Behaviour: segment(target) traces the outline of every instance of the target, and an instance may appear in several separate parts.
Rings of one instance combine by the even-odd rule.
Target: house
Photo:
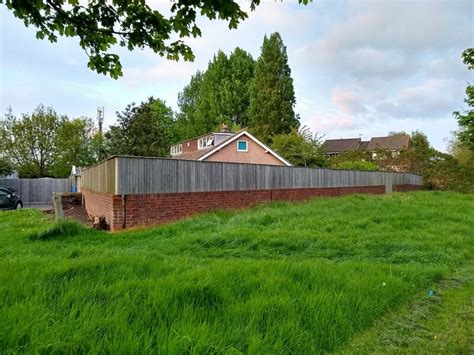
[[[213,132],[190,139],[171,146],[170,152],[171,158],[176,159],[204,161],[212,161],[270,165],[291,166],[291,164],[286,160],[245,130],[234,133],[228,132],[224,125],[222,132]]]
[[[383,150],[392,152],[392,156],[396,156],[403,150],[409,148],[410,138],[408,135],[402,135],[398,136],[374,137],[367,141],[363,141],[359,138],[337,139],[326,140],[322,145],[322,149],[325,156],[330,157],[340,155],[340,154],[352,151],[365,151],[372,152],[374,155],[377,150]]]
[[[361,138],[352,138],[344,139],[331,139],[327,140],[322,144],[321,148],[325,156],[330,157],[339,155],[347,152],[359,150],[358,149],[361,143]]]

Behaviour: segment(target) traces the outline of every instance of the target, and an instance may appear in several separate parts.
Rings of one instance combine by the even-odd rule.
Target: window
[[[248,142],[242,140],[237,142],[237,151],[242,152],[248,152]]]
[[[177,145],[173,146],[171,148],[171,155],[175,155],[183,153],[182,152],[182,144]]]
[[[213,136],[208,136],[206,137],[200,138],[198,141],[198,149],[203,149],[207,147],[212,146],[214,142]]]

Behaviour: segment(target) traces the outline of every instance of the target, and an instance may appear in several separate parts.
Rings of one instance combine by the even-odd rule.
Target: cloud
[[[425,66],[427,58],[435,59],[454,49],[460,56],[460,48],[466,48],[472,45],[472,1],[413,1],[409,2],[381,1],[349,1],[347,20],[335,22],[330,28],[325,30],[325,34],[311,44],[301,47],[298,53],[317,65],[326,67],[332,74],[343,71],[348,76],[361,79],[374,76],[382,76],[386,78],[402,75],[414,75]]]
[[[368,112],[363,102],[361,89],[357,88],[348,89],[336,88],[332,91],[331,100],[334,104],[337,109],[343,113],[349,115],[355,115]]]
[[[429,79],[421,84],[405,88],[401,90],[394,95],[380,102],[376,103],[376,109],[383,117],[398,118],[424,118],[434,120],[441,118],[455,110],[460,97],[464,94],[456,85],[456,81],[444,79]]]
[[[160,59],[148,66],[138,66],[128,67],[124,69],[124,76],[121,82],[126,85],[137,86],[152,83],[160,83],[170,81],[185,80],[189,80],[196,70],[196,66],[194,63],[179,61],[171,61],[164,59]]]

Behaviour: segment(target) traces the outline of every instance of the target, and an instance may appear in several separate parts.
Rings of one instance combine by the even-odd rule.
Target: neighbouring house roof
[[[323,143],[321,149],[322,147],[323,152],[328,153],[337,153],[355,150],[357,149],[362,139],[358,138],[350,138],[348,139],[333,139],[327,140]]]
[[[369,142],[370,141],[361,141],[357,149],[358,150],[366,150],[368,146]]]
[[[410,138],[407,134],[402,136],[373,137],[370,141],[363,141],[359,138],[335,139],[326,140],[322,145],[323,152],[328,154],[333,153],[340,153],[357,150],[362,151],[372,151],[378,149],[383,149],[395,151],[399,151],[407,148],[409,144]]]
[[[384,149],[388,150],[399,151],[408,148],[410,138],[407,134],[402,136],[375,137],[371,139],[366,149],[367,150]]]
[[[173,144],[173,146],[177,145],[182,144],[196,140],[207,136],[214,135],[228,136],[230,137],[234,135],[234,133],[226,132],[210,132],[208,133],[199,135],[179,142],[175,144]]]
[[[211,146],[211,147],[191,152],[177,154],[172,156],[172,159],[193,160],[197,160],[208,153],[208,152],[212,150],[217,146]]]
[[[292,166],[292,164],[265,145],[247,131],[242,130],[229,137],[225,140],[216,145],[196,151],[187,153],[183,153],[171,156],[173,159],[194,160],[202,161],[223,148],[236,140],[244,135],[249,138],[261,147],[268,153],[272,155],[276,158],[282,162],[287,166]]]

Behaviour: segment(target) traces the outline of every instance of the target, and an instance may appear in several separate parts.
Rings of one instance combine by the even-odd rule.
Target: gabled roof
[[[190,152],[177,154],[172,156],[173,159],[192,160],[198,160],[205,155],[216,148],[219,147],[229,139],[233,137],[235,135],[229,135],[226,139],[216,145],[211,146],[204,148],[198,149],[200,150]],[[199,137],[203,137],[216,133],[207,133],[209,134],[199,136]],[[197,138],[193,138],[192,140],[196,139]],[[183,143],[179,143],[177,144],[181,144]]]
[[[356,150],[361,142],[361,138],[350,138],[348,139],[333,139],[327,140],[323,143],[321,147],[324,153],[336,153]]]
[[[383,149],[397,151],[402,150],[408,148],[410,137],[407,135],[403,135],[399,136],[377,137],[372,138],[367,146],[366,150],[370,150]]]
[[[276,158],[282,162],[287,166],[292,166],[292,164],[265,145],[252,135],[248,131],[243,130],[226,140],[215,146],[211,149],[204,155],[197,159],[198,161],[202,161],[213,154],[219,151],[223,148],[239,138],[244,135],[245,135],[253,141],[260,146],[268,153],[272,155]]]

